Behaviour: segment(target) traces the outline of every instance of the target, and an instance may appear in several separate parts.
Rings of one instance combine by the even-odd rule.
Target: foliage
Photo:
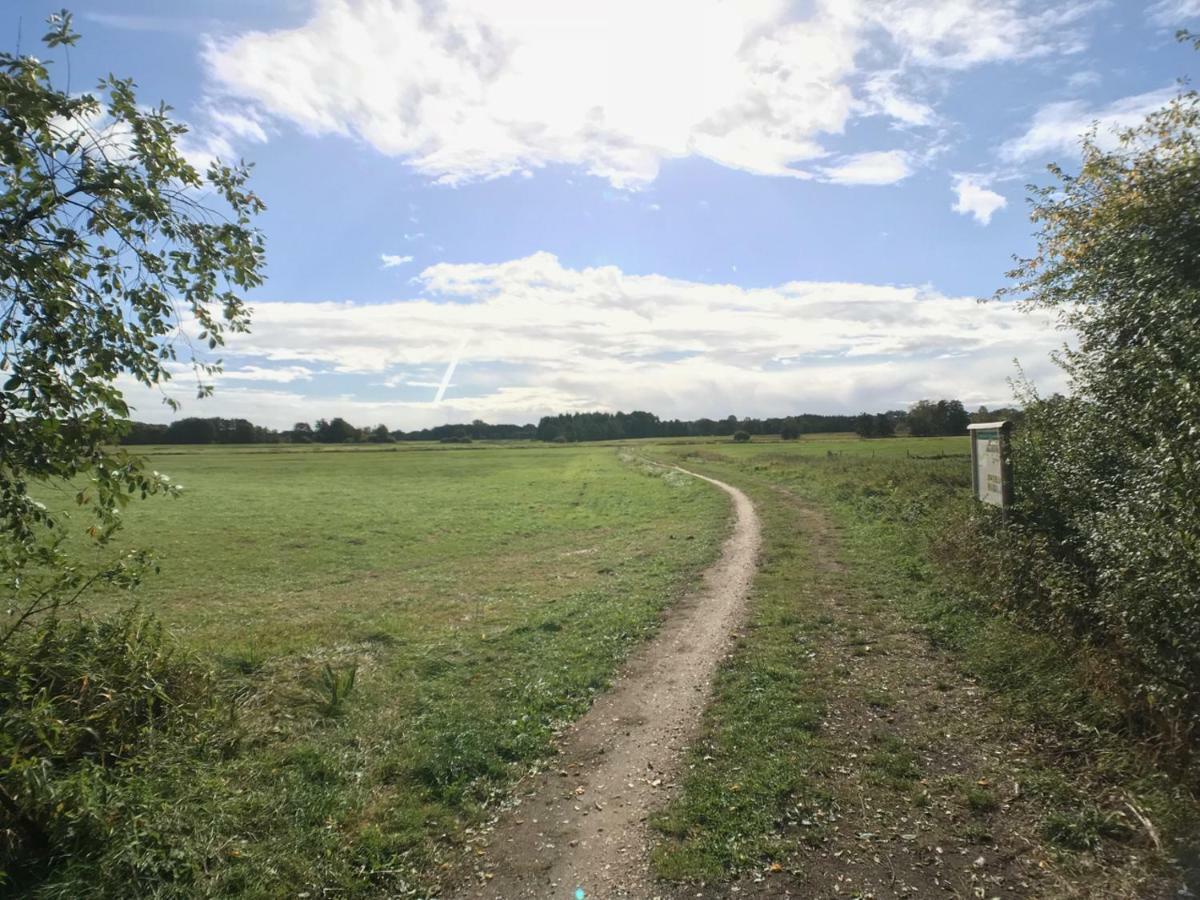
[[[743,443],[751,441],[751,436],[747,431],[739,430],[733,434],[733,438],[734,442]]]
[[[317,441],[323,443],[343,443],[361,439],[361,431],[339,416],[331,420],[321,419],[315,424],[314,431]]]
[[[628,413],[584,412],[542,417],[535,432],[538,440],[553,441],[560,437],[567,442],[639,438],[732,436],[738,429],[753,435],[779,434],[795,430],[797,435],[852,430],[854,420],[852,416],[805,414],[783,418],[776,417],[764,419],[742,418],[732,415],[720,420],[702,418],[694,420],[660,419],[657,415],[642,411]]]
[[[138,103],[132,81],[108,77],[98,85],[98,95],[73,93],[52,85],[48,64],[33,57],[0,53],[0,330],[0,597],[12,618],[0,633],[0,645],[23,623],[79,595],[92,580],[134,579],[138,559],[126,555],[97,573],[73,563],[62,553],[63,516],[50,512],[30,494],[33,484],[83,479],[75,502],[92,513],[91,536],[101,543],[111,535],[129,498],[174,490],[167,477],[145,470],[140,461],[111,446],[126,427],[128,410],[116,382],[124,376],[151,387],[168,379],[185,317],[194,321],[197,339],[216,349],[227,331],[245,331],[250,316],[240,294],[259,283],[263,241],[250,222],[263,204],[245,188],[248,169],[213,164],[204,177],[183,157],[178,144],[186,129],[170,120],[166,106],[147,110]],[[48,49],[76,44],[69,13],[51,17],[51,29],[44,39]],[[214,372],[220,363],[205,364],[192,354],[198,377]],[[201,203],[214,195],[225,211],[221,215]]]
[[[1015,285],[1001,293],[1019,296],[1028,306],[1053,310],[1078,339],[1058,357],[1074,388],[1071,398],[1040,399],[1029,384],[1020,386],[1027,412],[1012,449],[1018,494],[1017,515],[1000,548],[1015,565],[998,584],[1001,600],[1062,633],[1080,638],[1119,658],[1139,675],[1133,698],[1143,724],[1161,730],[1175,748],[1184,748],[1200,723],[1200,348],[1200,121],[1200,95],[1188,90],[1137,127],[1124,131],[1114,149],[1089,136],[1078,175],[1053,166],[1054,184],[1033,190],[1033,219],[1040,227],[1037,253],[1011,273]]]
[[[960,400],[942,400],[935,401],[923,400],[917,402],[907,413],[906,420],[911,434],[916,437],[961,435],[965,434],[970,420]]]
[[[887,413],[880,413],[873,415],[863,412],[855,420],[855,433],[864,438],[891,437],[895,435],[895,422]]]
[[[367,438],[369,442],[376,443],[394,443],[395,439],[389,431],[386,425],[380,424],[373,428]]]
[[[25,879],[56,860],[95,858],[107,852],[112,843],[132,840],[131,825],[113,796],[119,784],[147,768],[164,743],[197,745],[222,731],[211,711],[211,680],[204,670],[166,638],[159,623],[135,610],[99,620],[44,620],[16,635],[0,652],[0,882]]]

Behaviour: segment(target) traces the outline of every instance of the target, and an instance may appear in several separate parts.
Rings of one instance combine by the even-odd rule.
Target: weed
[[[327,716],[337,716],[344,713],[347,699],[354,690],[358,668],[357,663],[335,669],[332,665],[326,664],[323,668],[314,689],[318,706],[322,713]]]
[[[994,792],[978,785],[968,786],[963,795],[963,801],[966,807],[973,812],[979,814],[992,812],[999,807],[999,801]]]
[[[1105,812],[1092,805],[1077,811],[1058,811],[1051,814],[1042,822],[1040,831],[1044,837],[1061,848],[1074,851],[1096,850],[1104,839],[1127,840],[1134,832],[1122,814]]]

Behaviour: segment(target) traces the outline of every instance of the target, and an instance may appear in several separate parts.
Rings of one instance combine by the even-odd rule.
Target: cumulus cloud
[[[1177,88],[1169,87],[1119,99],[1101,107],[1092,107],[1080,100],[1057,102],[1045,105],[1038,109],[1024,134],[1006,142],[1000,148],[1000,156],[1008,161],[1021,162],[1057,154],[1078,154],[1082,135],[1094,126],[1097,133],[1097,139],[1102,146],[1115,146],[1117,132],[1141,123],[1149,113],[1162,107],[1177,94]]]
[[[859,153],[845,158],[835,165],[821,167],[821,171],[825,179],[833,183],[853,185],[884,185],[899,182],[912,174],[909,155],[903,151],[893,150]]]
[[[413,261],[414,257],[410,255],[403,255],[387,254],[385,253],[380,255],[381,261],[381,268],[388,269],[398,267],[409,263]]]
[[[655,275],[629,275],[614,267],[571,269],[547,253],[495,264],[438,264],[421,272],[422,296],[385,303],[257,303],[252,333],[230,335],[226,354],[254,368],[319,367],[337,375],[313,374],[311,393],[220,385],[209,414],[237,414],[269,424],[286,425],[297,418],[343,414],[353,421],[381,421],[402,428],[475,418],[527,421],[565,409],[646,408],[667,416],[776,415],[792,412],[895,408],[925,396],[956,395],[970,404],[1005,401],[1014,356],[1051,389],[1061,387],[1045,359],[1063,340],[1046,316],[1020,313],[1011,305],[945,295],[929,287],[797,281],[762,289],[692,282]],[[431,386],[466,340],[470,341],[443,405],[434,406]],[[427,383],[415,398],[408,381]],[[139,415],[153,414],[154,406],[139,407]]]
[[[1073,26],[1091,3],[1067,3],[1047,12],[1031,0],[820,0],[805,4],[773,0],[610,0],[602,5],[538,0],[440,0],[316,0],[310,19],[295,28],[249,32],[208,44],[204,57],[216,92],[252,103],[308,132],[355,137],[436,180],[450,184],[529,171],[553,163],[575,165],[620,187],[638,187],[654,180],[664,160],[698,155],[728,167],[764,175],[806,177],[854,115],[882,113],[910,126],[929,124],[934,112],[924,101],[901,92],[890,73],[912,67],[950,70],[1070,51],[1083,45]],[[863,57],[891,63],[878,73],[862,69]]]
[[[987,176],[958,173],[953,176],[952,188],[957,198],[952,206],[953,211],[966,215],[971,215],[981,225],[988,225],[992,217],[997,211],[1007,206],[1007,198],[987,187],[990,180]]]

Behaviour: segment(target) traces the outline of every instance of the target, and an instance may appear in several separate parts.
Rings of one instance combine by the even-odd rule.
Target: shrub
[[[739,430],[733,434],[733,441],[741,443],[751,441],[751,435],[747,432],[743,430]]]
[[[1122,136],[1115,150],[1085,139],[1081,171],[1074,176],[1052,167],[1058,183],[1035,191],[1033,218],[1040,226],[1037,254],[1011,273],[1016,283],[1011,290],[1032,307],[1050,309],[1077,335],[1078,345],[1058,357],[1071,380],[1074,396],[1042,399],[1027,385],[1021,387],[1027,414],[1011,450],[1018,498],[1010,521],[979,546],[998,576],[991,589],[992,601],[1016,611],[1069,644],[1080,644],[1119,664],[1119,682],[1135,727],[1159,734],[1171,749],[1187,754],[1200,728],[1200,438],[1200,362],[1195,335],[1200,325],[1200,272],[1194,251],[1200,239],[1200,97],[1190,90]]]
[[[207,672],[175,648],[155,619],[133,610],[100,620],[45,621],[19,634],[0,654],[0,885],[27,877],[55,861],[97,858],[107,854],[112,843],[136,841],[136,823],[154,801],[140,788],[118,801],[118,786],[131,775],[154,769],[154,759],[163,746],[196,748],[205,744],[204,737],[217,737],[221,727],[211,702],[213,684]]]

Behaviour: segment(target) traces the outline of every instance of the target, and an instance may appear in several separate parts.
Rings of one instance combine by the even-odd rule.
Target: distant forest
[[[445,443],[463,443],[478,440],[537,440],[562,443],[637,438],[698,437],[777,435],[786,440],[817,433],[854,432],[865,438],[885,438],[900,434],[931,436],[965,434],[967,423],[998,418],[1019,419],[1021,411],[1009,408],[989,411],[986,406],[968,414],[959,400],[921,400],[910,409],[852,415],[799,414],[794,416],[761,419],[730,416],[720,419],[701,418],[695,420],[663,419],[646,411],[570,413],[543,417],[537,425],[492,424],[477,420],[470,423],[449,424],[408,432],[393,430],[382,424],[367,428],[356,427],[341,417],[296,423],[291,430],[274,430],[240,419],[189,417],[165,425],[133,422],[121,442],[127,444],[388,443],[403,441],[439,441]]]

